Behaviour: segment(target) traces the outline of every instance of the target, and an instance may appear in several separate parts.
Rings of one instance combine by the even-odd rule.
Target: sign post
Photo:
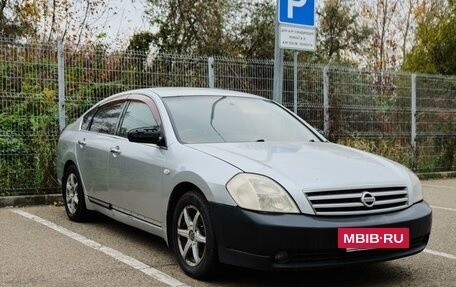
[[[282,94],[283,72],[283,50],[279,48],[280,44],[279,24],[277,20],[274,27],[276,27],[275,32],[275,37],[274,60],[274,71],[273,94],[273,100],[279,103],[282,103]]]
[[[315,0],[278,0],[276,12],[275,46],[274,59],[274,73],[273,100],[282,103],[283,62],[283,49],[287,49],[309,51],[316,51],[316,45],[315,12]]]

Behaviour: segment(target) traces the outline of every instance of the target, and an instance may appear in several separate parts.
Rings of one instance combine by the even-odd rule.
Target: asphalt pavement
[[[456,286],[456,178],[442,180],[423,181],[424,197],[433,209],[433,225],[429,245],[425,251],[417,255],[392,261],[361,266],[319,270],[292,272],[263,272],[227,266],[222,266],[216,278],[208,282],[197,281],[186,276],[179,268],[171,252],[162,239],[139,230],[114,221],[101,215],[86,223],[75,223],[68,220],[63,206],[46,205],[16,208],[0,208],[0,286]]]

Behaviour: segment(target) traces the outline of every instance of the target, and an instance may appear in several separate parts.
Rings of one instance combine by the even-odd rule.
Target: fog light
[[[279,263],[284,263],[289,260],[288,259],[289,256],[287,251],[280,251],[276,253],[274,257],[275,261]]]

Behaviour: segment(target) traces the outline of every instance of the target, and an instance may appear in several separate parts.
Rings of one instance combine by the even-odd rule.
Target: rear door
[[[107,203],[110,203],[112,199],[108,192],[108,162],[110,154],[110,149],[111,143],[115,137],[117,126],[125,104],[125,100],[117,100],[105,104],[99,107],[93,115],[89,123],[83,126],[78,140],[76,149],[78,164],[87,195]]]

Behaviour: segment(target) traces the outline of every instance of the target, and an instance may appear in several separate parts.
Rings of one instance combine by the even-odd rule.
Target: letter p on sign
[[[293,19],[293,8],[296,7],[302,7],[306,4],[307,0],[288,0],[288,4],[287,17],[291,19],[292,17]]]

